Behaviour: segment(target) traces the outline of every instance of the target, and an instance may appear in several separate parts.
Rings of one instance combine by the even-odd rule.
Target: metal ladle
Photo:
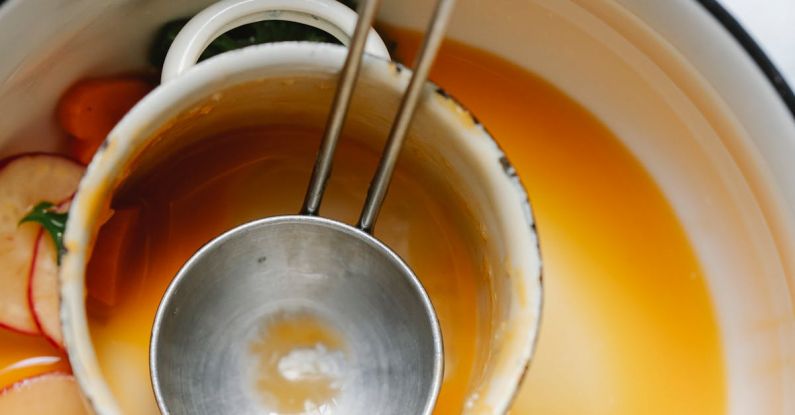
[[[443,354],[440,328],[429,297],[410,268],[393,251],[372,236],[372,230],[388,188],[395,164],[429,71],[443,37],[455,0],[439,0],[422,46],[356,227],[317,216],[339,137],[361,63],[365,40],[377,11],[379,0],[368,0],[362,4],[301,214],[268,218],[244,224],[220,236],[201,248],[180,270],[165,293],[155,317],[150,348],[150,369],[157,402],[163,414],[191,414],[306,413],[313,409],[327,413],[354,414],[428,414],[432,413],[442,380]],[[257,360],[252,351],[290,341],[283,333],[266,331],[293,318],[298,326],[287,329],[287,333],[307,329],[307,317],[323,330],[313,335],[327,344],[303,345],[286,356],[268,355]],[[289,383],[267,391],[270,380],[263,381],[258,371],[279,370],[282,376],[311,375],[300,379],[309,387],[291,392]],[[280,402],[279,391],[300,400],[306,393],[334,392],[328,401],[304,402],[304,407],[289,409]],[[297,334],[296,339],[312,339],[312,334]],[[265,383],[265,396],[256,396]]]

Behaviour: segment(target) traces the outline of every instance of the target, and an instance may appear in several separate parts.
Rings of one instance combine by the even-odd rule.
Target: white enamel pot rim
[[[93,239],[100,225],[98,219],[125,169],[163,124],[214,92],[259,79],[274,73],[286,74],[290,70],[337,72],[344,59],[346,49],[334,45],[287,42],[252,47],[227,53],[202,63],[157,88],[132,109],[114,129],[89,166],[76,194],[64,238],[65,252],[61,274],[61,319],[71,364],[89,405],[99,414],[122,413],[102,373],[90,338],[85,306],[85,273]],[[490,408],[495,413],[502,413],[509,407],[534,349],[541,309],[541,266],[533,220],[526,194],[513,169],[496,143],[472,116],[434,85],[428,85],[428,94],[421,107],[453,131],[454,143],[477,161],[472,168],[487,186],[485,193],[495,202],[491,209],[504,240],[505,260],[509,261],[510,297],[527,299],[511,301],[510,313],[503,326],[513,335],[503,337],[501,352],[494,352],[493,373],[478,391],[474,408]],[[410,72],[394,63],[368,55],[363,62],[361,76],[375,78],[399,91],[407,84]]]
[[[694,0],[700,4],[716,19],[741,46],[755,62],[759,69],[772,85],[784,104],[795,120],[795,93],[782,74],[760,46],[738,21],[718,2],[713,0]]]

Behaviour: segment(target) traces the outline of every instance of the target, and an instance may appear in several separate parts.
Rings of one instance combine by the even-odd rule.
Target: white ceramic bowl
[[[94,239],[116,189],[144,175],[148,167],[187,151],[202,140],[234,129],[287,124],[322,129],[334,89],[330,88],[345,58],[345,49],[331,44],[278,43],[230,52],[202,63],[153,91],[132,109],[111,132],[106,143],[92,160],[73,200],[64,239],[65,253],[62,265],[62,319],[65,341],[72,366],[89,402],[100,415],[120,413],[95,356],[87,323],[85,303],[85,271]],[[496,408],[497,412],[507,409],[531,355],[541,313],[540,261],[532,217],[525,193],[502,152],[479,124],[454,102],[431,86],[413,121],[404,155],[423,166],[420,170],[437,172],[466,204],[451,204],[448,209],[459,210],[475,221],[472,232],[482,231],[490,236],[475,256],[485,258],[491,293],[482,293],[484,300],[494,302],[490,310],[479,316],[492,324],[491,339],[482,345],[488,349],[488,359],[476,369],[479,382],[472,385],[470,406]],[[401,93],[408,83],[410,72],[382,59],[366,56],[357,84],[357,90],[345,127],[361,143],[377,152],[388,132],[390,118],[396,112]]]
[[[728,412],[732,414],[795,414],[795,251],[795,165],[789,161],[795,152],[795,98],[761,53],[715,2],[704,0],[610,0],[460,0],[450,31],[452,38],[486,49],[546,79],[578,101],[607,125],[645,166],[673,206],[703,266],[719,324],[728,381]],[[88,0],[55,0],[46,4],[22,0],[8,0],[0,9],[0,75],[1,140],[3,153],[48,148],[54,129],[50,116],[55,100],[70,83],[86,74],[102,74],[140,65],[149,36],[164,21],[198,11],[210,0],[175,2],[146,2],[131,0],[102,4]],[[388,22],[420,29],[431,3],[419,0],[386,1],[380,17]]]

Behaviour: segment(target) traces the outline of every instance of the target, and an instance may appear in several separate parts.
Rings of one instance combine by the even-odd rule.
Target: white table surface
[[[782,73],[791,87],[795,89],[795,0],[719,0],[745,28],[766,53]]]

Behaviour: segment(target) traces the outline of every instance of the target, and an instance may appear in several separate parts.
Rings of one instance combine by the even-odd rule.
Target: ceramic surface
[[[539,75],[574,98],[606,124],[646,167],[676,211],[703,266],[719,322],[728,380],[729,414],[789,414],[795,412],[795,247],[795,165],[790,161],[795,153],[795,118],[757,62],[701,2],[693,0],[648,1],[644,0],[460,0],[449,31],[452,38],[490,51]],[[50,117],[55,100],[70,83],[84,75],[110,73],[141,64],[150,35],[163,21],[200,11],[209,1],[162,2],[127,0],[100,5],[90,0],[40,2],[9,0],[0,10],[0,47],[5,57],[0,63],[0,107],[5,115],[0,121],[0,149],[5,154],[28,149],[54,148],[47,138],[56,133]],[[420,28],[428,15],[430,3],[419,0],[385,1],[380,18],[397,25]],[[32,21],[38,22],[37,31],[28,30]]]

